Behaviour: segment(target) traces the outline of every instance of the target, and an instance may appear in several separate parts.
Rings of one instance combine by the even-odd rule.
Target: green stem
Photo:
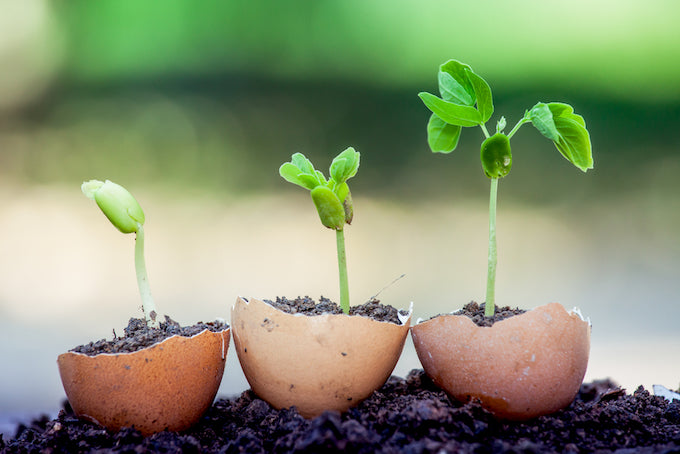
[[[511,139],[521,126],[526,123],[532,121],[524,116],[513,128],[508,135],[508,139]]]
[[[497,198],[498,178],[492,178],[491,182],[489,208],[489,240],[488,259],[487,282],[486,296],[485,317],[493,317],[495,310],[495,287],[497,256],[496,229],[496,212]]]
[[[336,230],[337,250],[339,274],[340,296],[340,306],[345,314],[349,314],[350,305],[349,300],[349,292],[347,268],[347,262],[345,249],[344,230]]]
[[[489,138],[490,136],[490,135],[485,125],[485,124],[481,123],[483,124],[479,124],[479,125],[482,130],[485,137],[485,138]]]
[[[152,297],[148,280],[144,255],[144,232],[142,224],[138,224],[138,228],[136,233],[135,252],[135,263],[138,285],[142,302],[144,315],[148,326],[154,328],[159,328],[159,322],[156,320],[157,316],[156,307]]]

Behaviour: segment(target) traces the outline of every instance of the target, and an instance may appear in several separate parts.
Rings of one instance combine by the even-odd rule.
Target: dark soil
[[[455,312],[453,315],[465,315],[472,319],[472,321],[481,327],[490,327],[496,322],[509,318],[513,316],[522,314],[526,312],[525,310],[517,308],[513,309],[508,306],[501,307],[495,306],[495,312],[493,317],[484,317],[485,305],[486,303],[479,304],[473,301],[471,301],[460,310]]]
[[[131,318],[127,326],[124,330],[124,337],[118,337],[114,329],[112,341],[108,341],[104,339],[84,345],[75,347],[71,351],[92,356],[102,353],[131,353],[150,346],[174,335],[189,337],[193,336],[207,329],[213,332],[218,332],[227,328],[226,323],[219,321],[205,323],[201,322],[191,326],[183,327],[166,315],[165,322],[160,322],[160,328],[149,328],[144,319]]]
[[[562,411],[527,422],[504,422],[496,419],[475,403],[462,404],[451,400],[428,379],[421,370],[415,370],[405,379],[393,377],[369,398],[343,415],[327,412],[312,420],[303,419],[295,409],[275,410],[248,390],[236,399],[218,399],[195,427],[183,433],[162,432],[145,438],[133,429],[124,429],[114,435],[93,424],[76,419],[67,407],[53,420],[42,418],[19,428],[15,437],[7,441],[0,440],[0,452],[61,453],[91,452],[122,453],[158,452],[173,453],[285,453],[290,452],[313,453],[337,452],[360,453],[605,453],[680,453],[680,400],[671,402],[651,395],[641,387],[630,395],[608,380],[583,385],[574,402]]]
[[[342,314],[343,312],[339,305],[327,298],[321,296],[318,302],[307,296],[303,298],[298,296],[295,300],[289,300],[284,297],[277,297],[276,301],[264,300],[265,302],[282,311],[287,313],[294,314],[298,313],[310,316],[326,314]],[[368,317],[378,321],[389,322],[402,325],[398,317],[400,311],[391,306],[381,304],[379,300],[373,299],[363,304],[356,306],[351,306],[349,314]],[[402,311],[401,314],[407,314],[407,312]]]

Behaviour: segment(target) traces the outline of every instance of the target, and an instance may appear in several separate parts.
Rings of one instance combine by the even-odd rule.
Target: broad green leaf
[[[351,146],[337,156],[332,162],[329,170],[331,178],[338,183],[343,183],[348,179],[356,175],[360,162],[360,153],[356,152]]]
[[[446,72],[440,71],[438,74],[440,92],[443,99],[457,104],[470,106],[474,105],[475,100],[474,93],[470,93],[457,81],[456,81],[452,75]]]
[[[466,69],[466,73],[475,93],[476,98],[477,108],[479,111],[482,119],[482,123],[485,123],[489,120],[493,113],[494,109],[491,90],[487,82],[482,78],[471,70]]]
[[[585,172],[593,167],[592,149],[589,134],[586,128],[582,126],[578,120],[573,118],[573,114],[568,116],[562,116],[554,118],[554,121],[560,136],[559,140],[554,142],[557,148],[565,158],[581,170]]]
[[[461,133],[462,127],[457,125],[452,125],[447,123],[434,114],[432,114],[428,123],[427,129],[428,137],[428,143],[432,151],[436,153],[451,153],[456,147]]]
[[[291,162],[287,162],[282,165],[279,170],[280,175],[287,181],[307,189],[311,190],[320,185],[316,171],[313,175],[304,173],[295,165]]]
[[[325,186],[319,186],[311,191],[311,196],[320,218],[323,225],[331,229],[340,230],[344,229],[345,219],[345,209],[343,204],[332,190]]]
[[[468,106],[463,106],[448,102],[436,96],[426,92],[422,92],[418,95],[424,103],[433,113],[446,122],[452,125],[465,126],[467,127],[476,126],[482,123],[480,112],[475,108]]]
[[[439,66],[439,72],[447,73],[460,85],[467,94],[468,102],[464,103],[469,106],[473,106],[476,102],[475,91],[468,77],[467,70],[472,71],[472,67],[455,60],[450,60]]]
[[[551,140],[555,141],[559,140],[560,136],[554,121],[552,112],[548,105],[544,103],[537,103],[529,112],[528,116],[532,123],[540,133]]]

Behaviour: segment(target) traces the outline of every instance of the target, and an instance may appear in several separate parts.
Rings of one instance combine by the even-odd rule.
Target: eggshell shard
[[[575,313],[568,313],[559,303],[551,303],[495,323],[492,327],[479,327],[466,316],[445,315],[437,317],[412,327],[411,331],[416,351],[425,371],[439,387],[458,400],[477,399],[487,409],[502,419],[524,420],[554,412],[570,404],[578,391],[586,371],[590,346],[590,325]]]
[[[180,431],[191,427],[212,404],[222,379],[229,342],[230,328],[218,332],[204,331],[192,337],[174,336],[152,346],[132,353],[87,355],[70,351],[59,356],[57,361],[63,385],[69,401],[76,415],[115,431],[125,427],[133,426],[143,434],[148,435],[165,430]]]
[[[235,348],[244,373],[253,391],[261,398],[277,409],[295,406],[301,415],[307,418],[315,417],[327,410],[345,411],[365,399],[375,390],[383,385],[393,370],[401,354],[410,324],[410,316],[399,325],[393,323],[376,321],[366,317],[340,314],[328,314],[313,316],[286,313],[254,298],[247,300],[239,297],[232,309],[232,325]]]

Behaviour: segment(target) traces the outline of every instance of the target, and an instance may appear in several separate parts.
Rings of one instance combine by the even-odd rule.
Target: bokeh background
[[[84,179],[110,179],[129,187],[147,212],[147,265],[158,308],[184,324],[228,316],[236,296],[338,296],[334,234],[321,226],[306,192],[279,179],[278,166],[299,150],[324,170],[336,154],[351,144],[362,153],[362,166],[352,183],[356,216],[346,232],[351,295],[356,304],[379,292],[383,302],[405,308],[413,301],[415,317],[426,318],[484,298],[486,257],[488,185],[478,161],[481,130],[465,129],[458,149],[452,155],[433,155],[427,148],[425,126],[430,115],[415,94],[436,89],[437,66],[452,57],[470,64],[493,88],[496,111],[492,123],[504,114],[510,127],[537,101],[567,101],[586,118],[594,149],[595,169],[585,174],[573,167],[529,124],[513,138],[514,169],[500,184],[498,220],[499,257],[497,302],[528,309],[554,300],[581,309],[593,322],[591,359],[586,380],[611,377],[629,390],[658,383],[676,389],[680,383],[680,241],[680,133],[680,3],[670,0],[477,1],[267,1],[0,0],[0,360],[0,423],[4,426],[42,412],[57,413],[64,398],[55,357],[76,345],[121,333],[129,317],[141,314],[133,266],[133,237],[119,234],[78,189]],[[248,388],[232,348],[219,395],[234,395]],[[402,376],[420,365],[409,339],[395,373]]]

